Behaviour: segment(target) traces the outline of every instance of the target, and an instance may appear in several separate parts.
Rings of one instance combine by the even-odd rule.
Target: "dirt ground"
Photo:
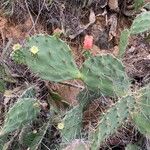
[[[19,94],[29,85],[36,85],[37,89],[37,96],[41,101],[41,102],[49,104],[47,100],[50,91],[52,93],[56,92],[62,99],[66,103],[74,107],[77,103],[76,96],[83,88],[83,83],[76,81],[71,81],[57,84],[57,83],[44,82],[33,74],[30,71],[26,66],[17,65],[10,59],[10,55],[13,44],[18,43],[23,44],[26,38],[32,35],[40,33],[47,34],[52,34],[57,27],[63,31],[61,38],[67,42],[70,46],[77,65],[80,67],[85,60],[83,46],[83,40],[85,35],[92,35],[94,38],[94,45],[90,52],[95,56],[105,53],[111,53],[117,57],[119,53],[119,39],[121,31],[126,28],[129,28],[136,14],[140,13],[144,8],[137,11],[134,10],[132,0],[120,0],[118,5],[115,0],[110,1],[102,0],[103,1],[96,0],[90,5],[74,0],[55,0],[52,2],[44,0],[38,1],[34,0],[30,1],[26,0],[25,1],[21,0],[20,2],[16,2],[3,10],[2,3],[0,1],[0,55],[5,48],[7,51],[5,58],[7,66],[11,75],[16,80],[8,84],[8,91],[10,92],[0,96],[0,113],[4,114],[15,101]],[[133,88],[139,88],[150,82],[150,39],[147,38],[150,33],[145,33],[140,35],[131,37],[123,59],[123,62],[126,68],[126,72],[131,79],[133,84]],[[135,129],[133,125],[129,124],[128,123],[127,128],[119,129],[118,134],[109,139],[103,149],[107,149],[110,147],[115,147],[112,149],[124,149],[125,145],[129,143],[135,142],[140,138],[144,138]],[[85,128],[89,129],[89,124],[96,122],[96,118],[97,118],[104,108],[105,110],[111,102],[111,99],[105,107],[99,101],[95,100],[88,109],[89,109],[85,114]],[[0,119],[0,125],[2,125],[4,117],[1,114]],[[44,109],[42,116],[44,118],[47,112]],[[57,131],[52,139],[55,139],[58,135]],[[150,1],[149,0],[145,0],[145,4]],[[6,10],[8,14],[5,14]],[[107,148],[106,145],[109,145]]]

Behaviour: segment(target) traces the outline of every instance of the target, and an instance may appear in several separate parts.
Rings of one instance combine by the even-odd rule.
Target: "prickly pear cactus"
[[[126,96],[121,99],[105,113],[104,113],[102,117],[100,117],[100,121],[98,126],[95,132],[91,134],[93,135],[90,137],[92,142],[91,147],[92,150],[98,150],[100,145],[111,135],[115,133],[117,130],[129,116],[131,111],[135,110],[134,109],[135,104],[135,100],[133,96]]]
[[[42,127],[40,127],[38,131],[34,133],[32,129],[26,126],[26,127],[22,129],[22,131],[20,135],[19,143],[29,148],[31,149],[29,150],[38,150],[46,133],[49,127],[51,127],[50,121],[46,122],[48,123],[44,123]]]
[[[150,30],[150,12],[144,12],[142,13],[136,17],[132,24],[130,31],[131,31],[131,34],[136,34],[144,32],[148,30]]]
[[[75,139],[80,138],[81,134],[82,126],[82,109],[78,106],[76,106],[76,107],[67,112],[67,113],[63,120],[64,127],[61,131],[62,139],[62,144],[65,144],[70,142]]]
[[[141,95],[139,99],[138,98],[138,103],[137,103],[138,105],[136,111],[134,112],[132,116],[133,118],[133,120],[137,126],[140,132],[144,134],[145,135],[146,135],[150,136],[150,85],[146,87],[139,92]]]
[[[73,59],[70,48],[69,47],[67,44],[58,38],[54,36],[42,35],[35,35],[37,36],[33,36],[28,39],[25,46],[22,50],[23,56],[25,57],[25,61],[28,67],[35,73],[40,77],[43,79],[57,82],[71,79],[80,78],[81,76],[80,72],[77,67]]]
[[[79,102],[79,106],[77,106],[69,111],[67,113],[64,119],[63,118],[64,127],[61,131],[62,135],[62,143],[70,142],[75,139],[79,138],[83,135],[81,134],[82,128],[82,118],[83,112],[91,101],[95,99],[100,97],[101,95],[100,91],[93,91],[86,89],[82,91],[81,91],[77,97],[77,98]]]
[[[124,66],[122,64],[119,60],[111,55],[103,55],[101,56],[93,57],[85,61],[81,69],[81,73],[83,74],[82,79],[90,88],[99,89],[103,94],[107,95],[112,96],[116,94],[119,96],[122,96],[126,94],[129,90],[130,85],[129,80],[125,72]]]
[[[29,122],[37,117],[37,115],[40,111],[39,105],[37,101],[31,98],[21,98],[23,99],[19,99],[17,103],[10,109],[6,115],[5,122],[4,120],[4,125],[0,132],[0,136],[1,136],[8,133],[13,131],[23,126]]]

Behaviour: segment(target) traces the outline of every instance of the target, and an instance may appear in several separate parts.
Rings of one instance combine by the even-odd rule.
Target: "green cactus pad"
[[[30,126],[30,128],[26,126],[26,128],[23,128],[20,136],[20,140],[19,142],[29,148],[31,149],[29,150],[38,150],[46,133],[49,127],[51,127],[50,122],[46,122],[48,123],[44,123],[43,126],[38,129],[36,133],[33,132],[31,128]]]
[[[85,83],[91,88],[97,89],[101,90],[102,93],[106,95],[112,96],[116,94],[119,96],[123,96],[123,95],[127,94],[128,91],[130,87],[130,84],[127,75],[126,75],[124,67],[120,61],[116,58],[111,55],[104,55],[102,56],[92,57],[84,62],[83,66],[81,69],[83,76],[82,78]]]
[[[75,140],[68,144],[69,145],[62,150],[90,150],[89,145],[89,143],[88,143],[82,139],[75,139]]]
[[[141,95],[140,99],[137,104],[138,104],[137,109],[135,112],[134,114],[133,112],[132,118],[133,116],[133,120],[137,126],[140,132],[146,135],[150,136],[150,85],[146,87],[140,91],[139,92]]]
[[[114,134],[117,130],[129,116],[131,110],[132,112],[134,108],[135,101],[134,97],[130,96],[125,96],[127,97],[124,97],[114,104],[101,118],[100,116],[100,121],[98,126],[95,132],[91,134],[91,137],[90,137],[92,141],[91,148],[91,150],[98,150],[100,145],[101,144],[108,138],[109,138],[110,135]]]
[[[131,34],[136,34],[144,32],[148,30],[150,30],[150,12],[144,12],[142,13],[135,18],[135,20],[134,20],[130,30],[131,32]]]
[[[71,51],[68,45],[64,42],[58,38],[54,36],[42,35],[37,35],[28,39],[25,46],[25,50],[22,51],[25,57],[27,66],[35,73],[40,77],[43,79],[53,81],[58,82],[71,79],[80,78],[81,78],[81,76],[80,72],[77,67],[74,61],[72,56]],[[30,51],[33,50],[32,52]],[[35,48],[35,52],[34,50]]]
[[[138,145],[134,144],[128,144],[125,148],[125,150],[140,150],[141,149]]]
[[[82,109],[78,106],[75,107],[69,111],[67,113],[63,120],[64,126],[65,127],[61,130],[62,140],[62,144],[65,144],[70,142],[74,140],[75,139],[80,138],[81,134],[82,126]]]
[[[6,115],[6,116],[3,128],[2,129],[0,132],[0,136],[6,134],[15,130],[18,129],[26,124],[36,118],[38,113],[39,113],[40,110],[39,105],[37,101],[31,98],[21,98],[23,99],[19,99],[14,106],[10,109]]]

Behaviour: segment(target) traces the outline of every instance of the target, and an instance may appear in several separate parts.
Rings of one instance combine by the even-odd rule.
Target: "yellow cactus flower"
[[[15,44],[12,48],[14,51],[19,50],[22,46],[18,43],[19,44]]]
[[[33,107],[37,107],[36,108],[40,107],[39,103],[37,102],[33,104]]]
[[[57,128],[61,130],[64,128],[64,123],[58,123],[58,124]]]
[[[31,53],[33,54],[37,54],[39,50],[38,47],[34,46],[33,45],[30,49]]]

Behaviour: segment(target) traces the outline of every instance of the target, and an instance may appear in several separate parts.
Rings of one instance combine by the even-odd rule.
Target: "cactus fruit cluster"
[[[45,80],[57,82],[62,82],[66,80],[80,79],[85,83],[86,87],[91,92],[87,93],[86,89],[79,94],[77,98],[79,102],[77,106],[68,111],[62,121],[61,127],[59,127],[62,137],[62,143],[70,142],[81,138],[82,127],[83,129],[82,122],[83,112],[91,101],[98,98],[102,95],[106,95],[116,100],[113,105],[100,116],[99,119],[98,125],[94,132],[90,133],[88,139],[90,146],[92,150],[98,150],[100,145],[111,135],[115,133],[122,124],[128,119],[132,119],[133,121],[141,132],[147,135],[150,135],[150,112],[150,108],[149,96],[150,98],[149,85],[141,90],[138,90],[133,92],[130,88],[131,85],[130,80],[125,73],[125,69],[121,61],[117,58],[109,54],[100,56],[92,57],[92,56],[86,60],[80,68],[78,68],[74,60],[70,49],[68,45],[57,37],[56,36],[40,35],[36,35],[28,38],[25,45],[16,50],[12,52],[12,57],[16,62],[24,64],[28,66],[36,75]],[[23,126],[35,118],[36,118],[40,110],[37,102],[31,97],[26,98],[26,95],[18,101],[9,111],[6,116],[6,121],[5,119],[4,125],[0,133],[1,136]],[[150,28],[150,12],[145,12],[137,17],[129,30],[125,30],[122,35],[120,41],[121,57],[124,52],[128,43],[128,39],[130,35],[140,33],[146,31]],[[46,132],[42,132],[42,138],[45,133]]]

